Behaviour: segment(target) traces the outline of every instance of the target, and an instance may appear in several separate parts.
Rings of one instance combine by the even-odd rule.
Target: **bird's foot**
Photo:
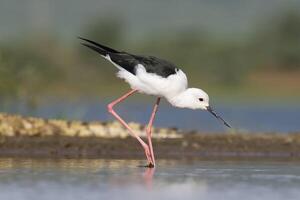
[[[156,166],[152,163],[150,163],[144,166],[146,168],[154,168]]]

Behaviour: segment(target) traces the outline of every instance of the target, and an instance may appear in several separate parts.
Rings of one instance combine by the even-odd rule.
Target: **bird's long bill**
[[[230,128],[232,127],[220,116],[213,110],[211,106],[207,106],[207,111],[208,111],[213,115],[219,120],[225,124],[223,125],[225,125]]]

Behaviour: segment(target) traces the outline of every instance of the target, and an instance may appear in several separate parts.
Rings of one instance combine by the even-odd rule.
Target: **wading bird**
[[[173,64],[165,60],[152,56],[143,56],[131,54],[123,51],[119,51],[85,38],[79,37],[84,42],[81,44],[99,53],[104,58],[109,61],[118,69],[117,76],[123,79],[131,86],[131,90],[120,98],[107,105],[108,110],[120,123],[126,127],[131,135],[137,139],[144,149],[148,163],[147,167],[155,167],[155,161],[151,137],[152,133],[151,132],[152,125],[161,99],[163,97],[172,105],[176,107],[183,108],[207,110],[227,126],[231,126],[221,118],[212,108],[209,104],[209,96],[203,90],[196,88],[188,88],[188,81],[184,72]],[[113,109],[115,105],[121,102],[136,92],[157,96],[157,99],[152,112],[148,125],[146,129],[148,144],[143,141]]]

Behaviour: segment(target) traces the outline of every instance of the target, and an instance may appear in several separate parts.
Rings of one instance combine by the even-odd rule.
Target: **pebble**
[[[45,119],[29,117],[23,117],[19,115],[13,115],[2,113],[0,113],[0,136],[14,136],[18,135],[27,136],[47,136],[58,135],[72,137],[76,136],[83,137],[91,137],[114,138],[118,137],[121,138],[131,137],[129,133],[119,122],[115,121],[106,123],[102,122],[94,122],[68,121],[52,119]],[[180,138],[183,136],[178,133],[173,129],[159,128],[153,128],[152,133],[152,138]],[[142,137],[146,137],[146,131],[145,126],[135,122],[130,122],[129,125],[133,130],[136,134]]]

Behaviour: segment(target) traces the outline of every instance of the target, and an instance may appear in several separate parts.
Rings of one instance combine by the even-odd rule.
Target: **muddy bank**
[[[34,118],[28,118],[12,115],[0,114],[0,157],[7,157],[16,156],[20,157],[79,158],[144,158],[143,150],[135,139],[129,136],[127,132],[117,123],[102,123],[94,122],[88,123],[76,121],[49,120]],[[282,158],[291,158],[300,159],[300,133],[290,134],[265,134],[261,133],[245,134],[226,134],[182,133],[174,129],[155,129],[153,143],[157,158],[192,158],[215,157],[238,157],[242,158],[255,157]],[[133,123],[131,124],[142,137],[144,136],[144,126]]]
[[[157,158],[181,158],[214,157],[289,157],[300,158],[300,135],[282,136],[256,135],[252,136],[248,135],[225,135],[187,135],[180,138],[171,138],[159,139],[155,138],[153,142]],[[86,137],[49,136],[40,137],[38,136],[16,136],[14,137],[1,137],[0,142],[0,156],[4,157],[9,156],[34,157],[50,157],[93,158],[144,158],[143,150],[134,138],[108,138]]]

